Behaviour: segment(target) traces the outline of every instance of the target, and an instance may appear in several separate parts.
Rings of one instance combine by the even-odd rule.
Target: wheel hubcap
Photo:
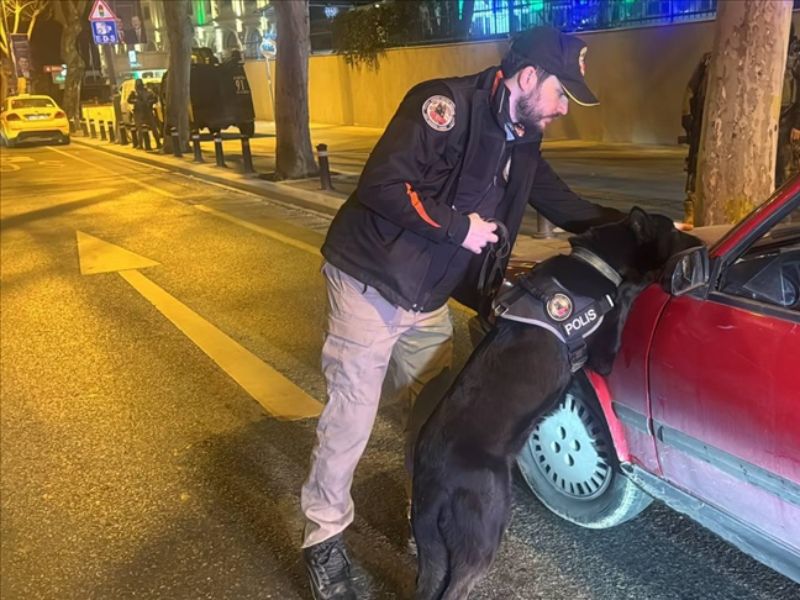
[[[554,410],[539,421],[532,434],[529,444],[537,466],[552,483],[555,489],[568,496],[580,499],[590,499],[602,493],[610,485],[612,471],[609,462],[609,447],[601,424],[590,409],[577,397],[569,392]]]

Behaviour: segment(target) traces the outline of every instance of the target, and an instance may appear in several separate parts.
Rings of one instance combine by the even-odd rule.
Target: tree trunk
[[[786,61],[792,6],[792,0],[720,0],[717,5],[716,28],[701,135],[697,190],[696,225],[710,225],[734,222],[746,214],[758,203],[767,198],[774,188],[774,178],[781,90]]]
[[[80,118],[80,91],[85,69],[85,64],[78,50],[78,38],[84,26],[83,18],[88,0],[64,0],[55,4],[55,19],[62,25],[61,50],[62,59],[67,66],[63,100],[63,106],[73,132],[77,129],[76,124]]]
[[[309,125],[308,86],[308,63],[310,47],[309,34],[309,10],[307,0],[279,0],[273,3],[276,12],[277,23],[275,123],[277,140],[276,159],[276,179],[293,179],[313,176],[318,172],[311,145]]]
[[[171,127],[177,127],[179,134],[182,148],[188,148],[189,130],[189,118],[191,54],[193,35],[193,28],[188,14],[189,8],[189,0],[171,0],[164,3],[164,14],[169,45],[169,57],[167,79],[164,144],[165,152],[172,152],[172,139],[169,133]]]

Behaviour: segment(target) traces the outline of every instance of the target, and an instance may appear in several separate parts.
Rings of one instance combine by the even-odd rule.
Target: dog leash
[[[495,232],[498,237],[498,241],[490,245],[484,257],[478,279],[477,289],[480,295],[481,302],[491,301],[496,291],[502,282],[504,271],[505,261],[511,250],[509,230],[501,221],[494,219],[486,220],[497,225]]]

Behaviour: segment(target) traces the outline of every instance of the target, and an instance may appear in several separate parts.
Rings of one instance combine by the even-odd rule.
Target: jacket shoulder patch
[[[435,95],[428,98],[424,103],[422,109],[422,113],[426,123],[432,128],[437,131],[448,131],[453,128],[455,121],[455,105],[454,101],[447,97],[442,95]]]

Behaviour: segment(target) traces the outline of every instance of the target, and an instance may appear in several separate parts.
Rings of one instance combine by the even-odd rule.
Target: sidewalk
[[[214,147],[211,141],[202,141],[204,164],[194,163],[191,152],[179,158],[156,151],[147,152],[89,137],[73,136],[75,142],[171,170],[202,178],[245,191],[333,214],[355,188],[361,171],[371,150],[384,130],[378,128],[317,124],[310,125],[313,146],[324,143],[328,145],[334,191],[322,191],[318,178],[277,182],[267,180],[263,176],[275,171],[275,131],[273,122],[257,122],[255,135],[250,142],[256,174],[244,175],[240,139],[231,139],[234,131],[222,136],[226,168],[215,166]],[[682,215],[684,173],[683,168],[684,147],[601,143],[567,140],[544,142],[543,153],[559,174],[577,193],[590,200],[626,211],[635,205],[679,219]],[[525,217],[514,253],[533,258],[543,257],[566,246],[565,235],[546,240],[532,238],[536,228],[535,210],[530,209]]]

